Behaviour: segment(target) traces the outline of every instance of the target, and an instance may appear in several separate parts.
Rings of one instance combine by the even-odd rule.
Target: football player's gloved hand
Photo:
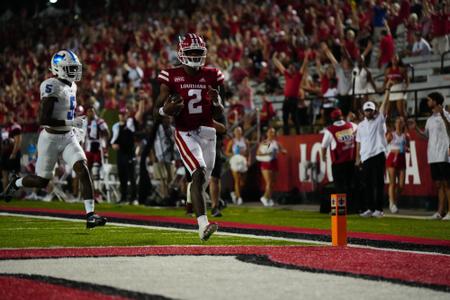
[[[163,110],[164,114],[174,116],[172,115],[176,115],[183,109],[184,105],[184,104],[183,100],[181,96],[177,94],[173,94],[169,96],[168,101],[166,101],[163,107]]]
[[[83,128],[83,127],[85,123],[85,118],[84,116],[82,117],[75,117],[74,119],[70,120],[66,120],[65,122],[67,126],[72,126],[78,128]]]

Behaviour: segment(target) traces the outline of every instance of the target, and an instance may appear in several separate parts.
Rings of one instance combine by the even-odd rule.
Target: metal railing
[[[441,61],[440,74],[444,74],[444,66],[445,56],[449,54],[450,53],[450,49],[449,51],[447,51],[443,53],[442,53],[441,57]]]

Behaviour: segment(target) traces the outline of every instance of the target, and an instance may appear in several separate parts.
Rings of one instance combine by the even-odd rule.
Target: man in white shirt
[[[387,87],[383,101],[377,113],[375,103],[368,101],[363,104],[363,109],[365,118],[358,126],[356,137],[356,160],[355,164],[362,167],[363,178],[365,186],[365,193],[366,199],[365,203],[367,210],[359,216],[366,217],[383,217],[384,182],[385,166],[385,154],[387,150],[387,142],[385,137],[386,129],[386,104],[389,98],[389,90],[393,83],[389,81]]]
[[[432,54],[432,50],[430,45],[429,44],[422,36],[421,32],[419,31],[415,33],[415,41],[412,48],[412,55],[415,56],[423,56]]]
[[[427,157],[431,172],[431,176],[437,187],[438,191],[438,211],[430,218],[435,219],[450,220],[450,163],[448,153],[450,142],[450,114],[443,110],[443,105],[444,99],[443,95],[437,92],[433,92],[428,95],[427,100],[428,107],[432,110],[433,114],[427,119],[425,130],[421,131],[416,126],[416,132],[424,138],[428,139],[427,153]],[[447,201],[447,209],[444,209]]]

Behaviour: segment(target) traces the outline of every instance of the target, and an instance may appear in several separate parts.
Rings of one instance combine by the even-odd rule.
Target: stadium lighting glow
[[[50,3],[54,4],[59,0],[49,0]]]

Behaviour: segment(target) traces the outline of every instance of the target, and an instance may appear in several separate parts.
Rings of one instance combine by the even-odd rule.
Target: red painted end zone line
[[[312,247],[290,246],[286,247],[280,246],[189,246],[154,246],[150,247],[105,247],[97,248],[15,249],[8,249],[0,250],[0,258],[7,259],[79,257],[129,256],[166,255],[237,255],[241,254],[252,255],[266,255],[273,261],[282,264],[327,271],[344,272],[359,275],[375,276],[389,279],[426,284],[430,284],[450,287],[450,256],[400,252],[387,251],[348,247]]]
[[[348,232],[348,238],[355,238],[380,241],[385,241],[417,244],[422,245],[441,246],[450,247],[450,240],[441,240],[426,238],[411,237],[395,235],[368,233],[354,232]],[[330,230],[317,229],[286,226],[281,226],[257,224],[249,224],[233,222],[227,222],[219,221],[220,226],[223,228],[247,229],[273,231],[293,233],[303,234],[330,235]],[[139,221],[159,222],[181,224],[196,225],[196,221],[193,219],[175,217],[153,216],[148,216],[125,213],[107,212],[102,212],[102,215],[111,218],[118,218]],[[7,212],[35,212],[53,214],[63,214],[77,216],[81,216],[85,213],[81,211],[50,209],[24,208],[8,207],[0,206],[0,211]]]
[[[112,296],[94,292],[92,291],[85,291],[78,289],[55,284],[48,283],[31,279],[19,278],[12,276],[0,276],[0,286],[2,286],[1,296],[3,300],[12,299],[25,299],[23,300],[33,299],[37,300],[42,299],[67,299],[90,300],[113,300],[127,299],[116,295]]]

